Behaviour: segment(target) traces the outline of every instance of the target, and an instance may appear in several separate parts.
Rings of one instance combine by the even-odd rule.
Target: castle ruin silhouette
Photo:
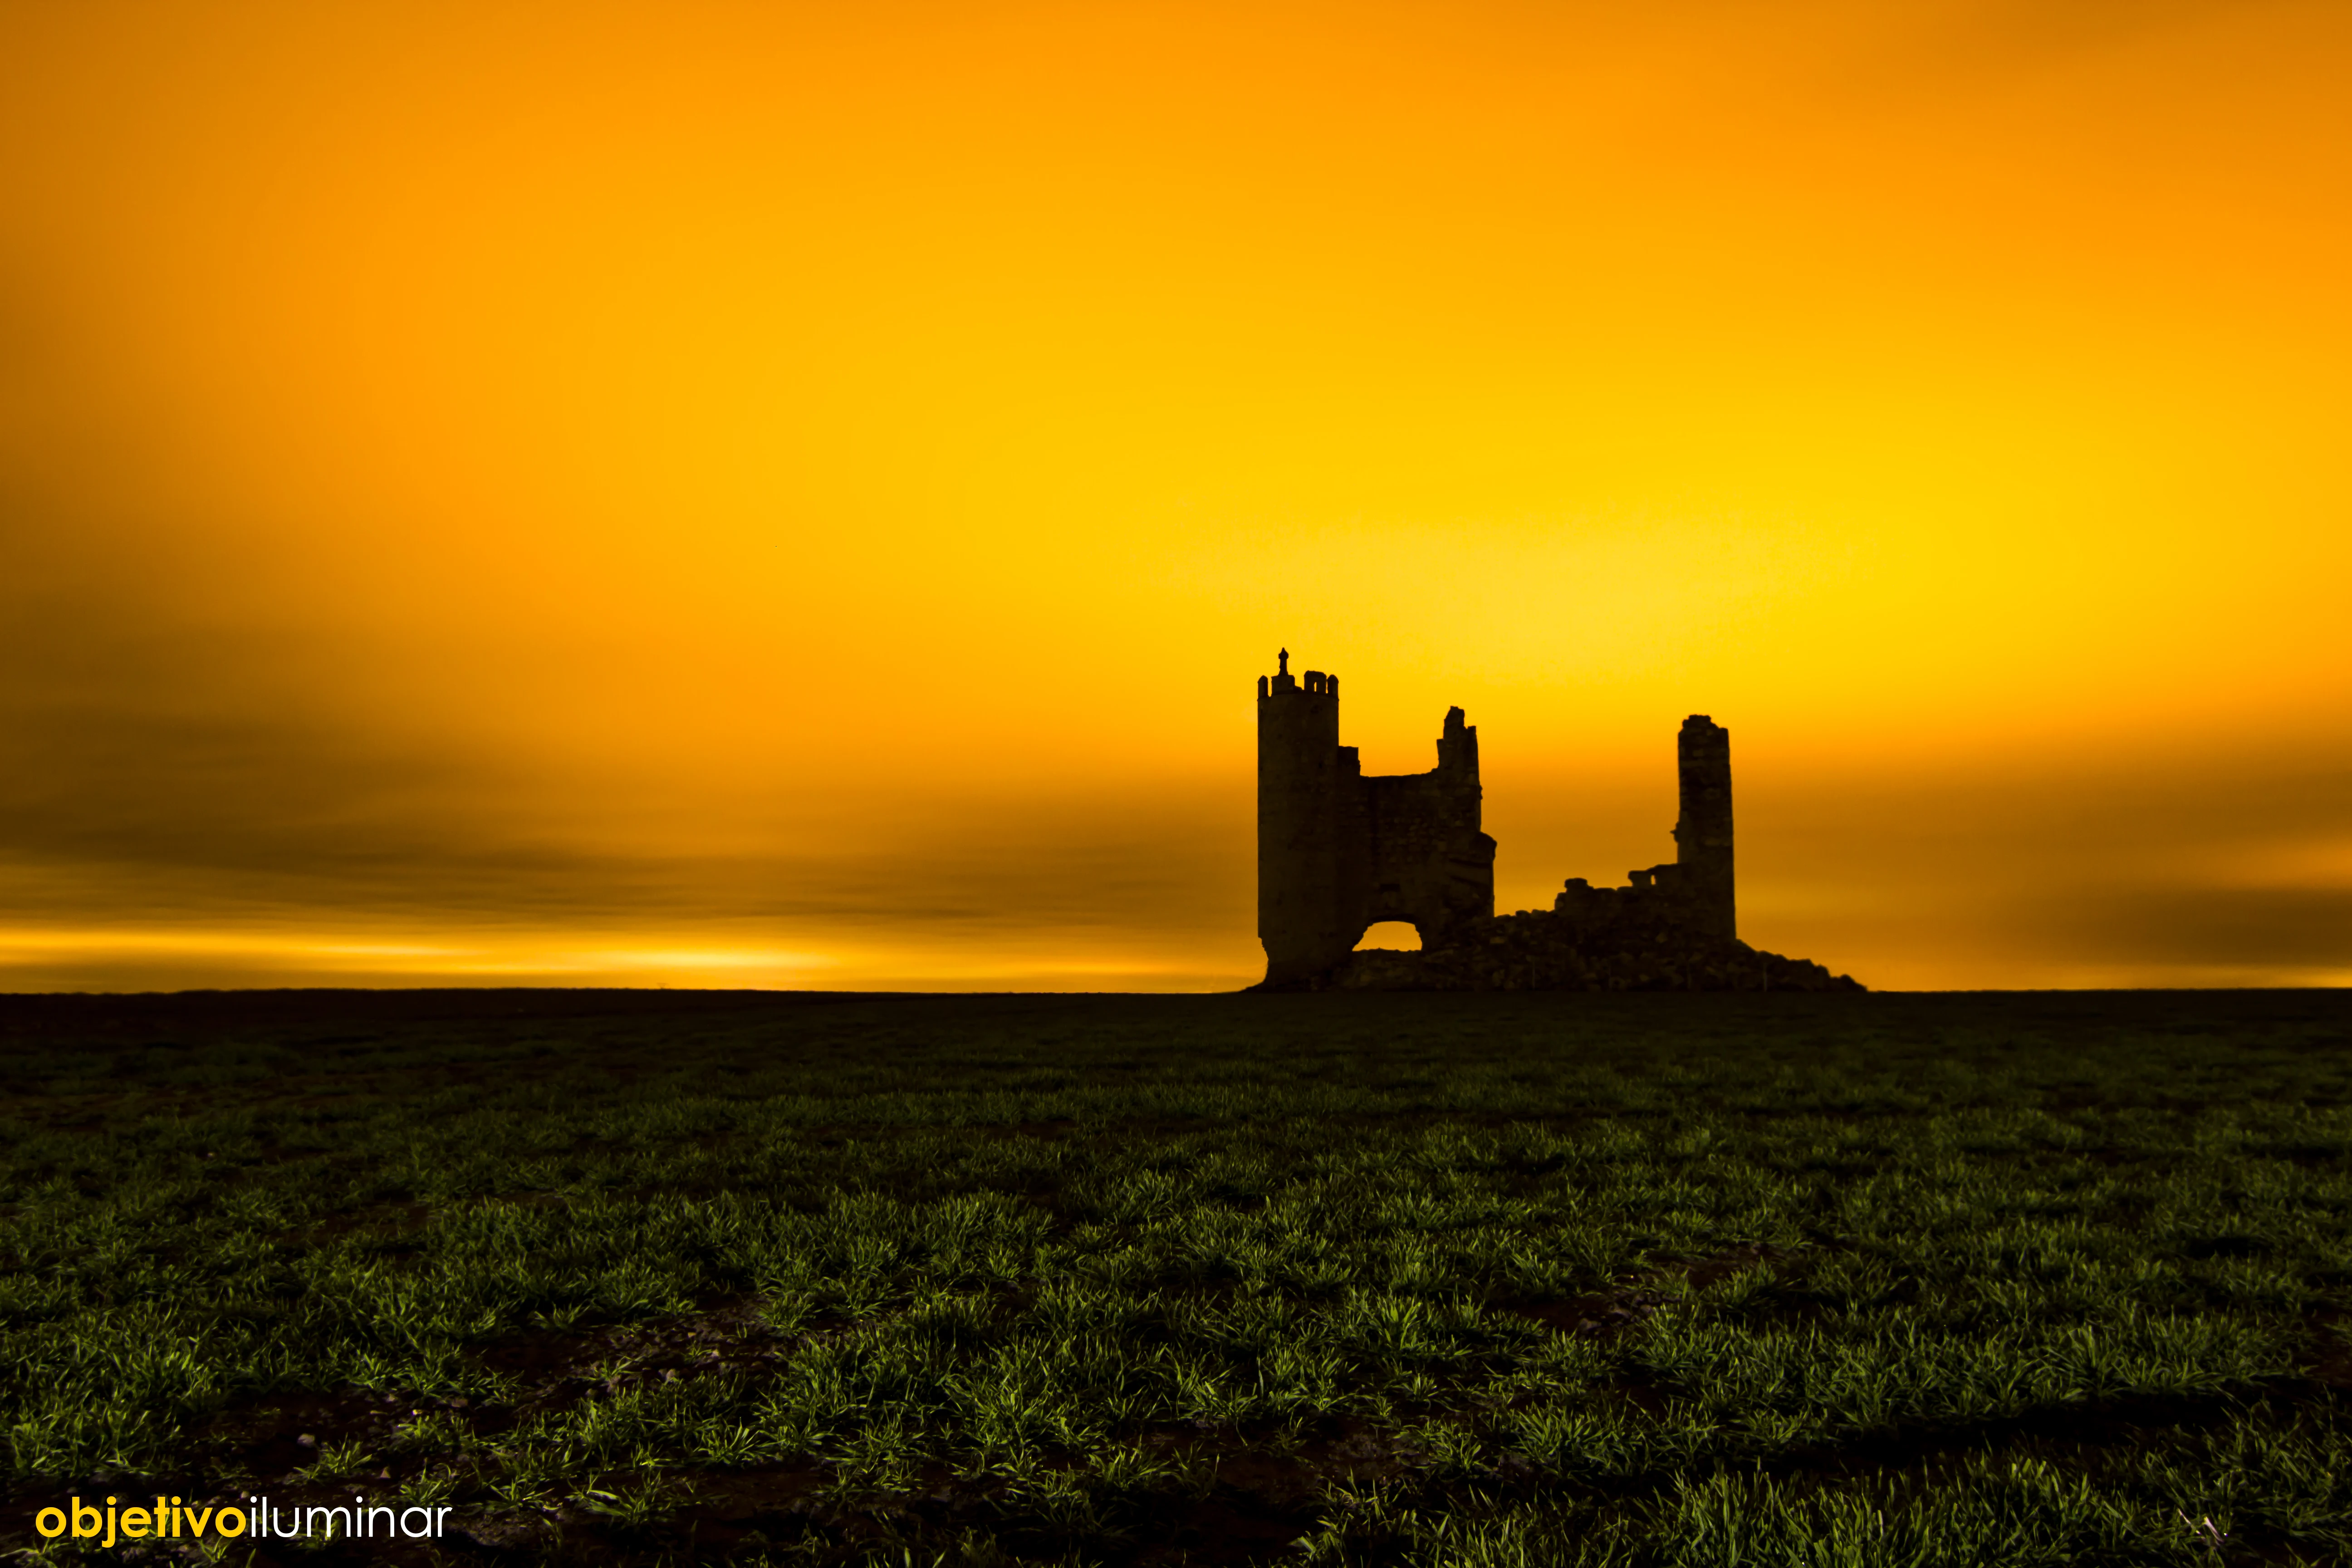
[[[1814,965],[1757,952],[1737,939],[1729,732],[1704,714],[1685,719],[1677,740],[1680,805],[1675,861],[1630,873],[1630,886],[1603,889],[1570,878],[1549,910],[1494,915],[1495,840],[1483,831],[1477,733],[1459,706],[1447,710],[1431,773],[1366,777],[1355,748],[1339,744],[1338,676],[1312,670],[1293,677],[1284,648],[1275,676],[1258,678],[1258,931],[1268,962],[1261,989],[1374,988],[1813,989],[1854,984]],[[1390,920],[1412,924],[1423,940],[1422,954],[1356,951],[1370,925]]]

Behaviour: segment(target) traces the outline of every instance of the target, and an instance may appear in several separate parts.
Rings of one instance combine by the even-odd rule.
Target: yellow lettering
[[[121,1510],[120,1525],[121,1534],[131,1539],[141,1539],[150,1534],[151,1511],[142,1508],[126,1508]]]
[[[224,1507],[219,1510],[215,1526],[218,1534],[224,1536],[243,1536],[247,1527],[247,1519],[245,1511],[234,1507]],[[232,1528],[231,1520],[236,1522]]]

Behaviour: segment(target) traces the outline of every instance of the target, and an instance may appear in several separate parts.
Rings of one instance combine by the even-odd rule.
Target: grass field
[[[125,1551],[235,1562],[1705,1564],[2352,1563],[2352,994],[1756,996],[1572,994],[874,998],[675,993],[296,994],[0,1000],[0,1552],[75,1561],[34,1532],[35,1511],[74,1496],[429,1503],[451,1509],[439,1543],[185,1540]]]

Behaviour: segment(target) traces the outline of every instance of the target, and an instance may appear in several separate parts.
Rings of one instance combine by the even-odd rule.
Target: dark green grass
[[[2336,1325],[2352,1289],[2352,995],[2305,994],[2037,996],[1391,996],[827,999],[580,994],[0,1000],[0,1549],[41,1552],[33,1510],[73,1494],[451,1504],[446,1561],[1796,1564],[2352,1562],[2352,1362]],[[427,1561],[425,1548],[244,1542],[226,1562]]]

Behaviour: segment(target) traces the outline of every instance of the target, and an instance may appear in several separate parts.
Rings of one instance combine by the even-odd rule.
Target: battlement
[[[1336,675],[1312,670],[1305,671],[1301,677],[1294,677],[1287,671],[1287,652],[1285,648],[1279,656],[1278,672],[1271,678],[1261,676],[1258,679],[1258,696],[1262,700],[1283,695],[1322,697],[1336,700],[1339,694],[1339,682]]]

